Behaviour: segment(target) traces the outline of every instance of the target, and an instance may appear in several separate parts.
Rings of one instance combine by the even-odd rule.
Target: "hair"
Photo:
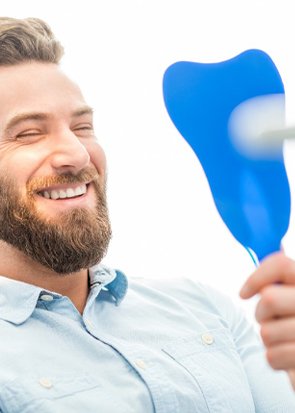
[[[21,19],[6,17],[0,17],[0,66],[16,65],[22,63],[33,61],[58,64],[64,53],[64,49],[60,43],[55,37],[51,29],[47,23],[38,18],[29,18]]]

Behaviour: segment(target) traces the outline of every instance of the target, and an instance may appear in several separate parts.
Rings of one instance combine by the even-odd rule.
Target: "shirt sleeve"
[[[265,355],[265,350],[261,340],[253,326],[246,317],[243,310],[237,307],[228,297],[224,296],[213,289],[206,287],[207,298],[212,302],[222,318],[231,332],[238,352],[240,356],[245,369],[257,413],[288,413],[295,412],[295,394],[293,390],[287,374],[283,371],[276,371],[271,368],[267,362]]]

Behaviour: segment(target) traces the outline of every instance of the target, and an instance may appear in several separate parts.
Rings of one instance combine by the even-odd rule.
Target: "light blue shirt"
[[[67,297],[24,283],[0,277],[0,412],[5,413],[224,413],[295,413],[295,397],[285,373],[272,371],[268,366],[259,339],[240,311],[235,308],[229,299],[209,288],[190,280],[181,279],[163,280],[130,280],[128,290],[126,277],[119,271],[111,270],[101,266],[95,266],[89,271],[91,287],[87,303],[82,317]]]

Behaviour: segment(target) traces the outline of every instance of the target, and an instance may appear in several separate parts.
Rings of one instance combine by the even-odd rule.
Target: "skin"
[[[105,154],[94,136],[92,113],[87,110],[82,114],[74,114],[81,109],[87,109],[87,105],[79,88],[61,70],[58,65],[48,63],[30,62],[13,66],[0,67],[0,174],[7,173],[16,180],[21,195],[25,200],[28,195],[26,185],[30,179],[52,176],[68,173],[76,174],[84,168],[94,167],[105,183],[106,163]],[[0,240],[0,274],[13,279],[33,284],[69,297],[80,313],[83,312],[88,294],[88,277],[87,270],[81,270],[72,277],[63,277],[49,269],[34,261],[12,246]],[[35,207],[41,217],[53,219],[62,211],[76,207],[94,208],[96,201],[94,187],[90,184],[86,196],[78,200],[57,202],[44,199],[40,196],[34,196],[34,203]],[[14,117],[24,113],[37,113],[46,114],[46,118],[23,120],[7,130],[8,125]],[[60,185],[59,187],[69,188],[74,185]]]
[[[245,283],[240,292],[240,296],[245,299],[248,299],[259,293],[260,297],[256,309],[256,318],[261,328],[261,336],[266,348],[266,356],[271,366],[275,369],[282,369],[288,372],[294,390],[295,388],[295,262],[280,252],[267,257]]]

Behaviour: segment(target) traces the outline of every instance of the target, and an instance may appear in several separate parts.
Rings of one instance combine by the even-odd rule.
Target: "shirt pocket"
[[[112,396],[107,394],[95,377],[85,375],[77,377],[68,375],[61,377],[34,377],[20,378],[10,381],[1,387],[0,396],[0,411],[4,413],[34,413],[38,412],[47,413],[83,412],[86,411],[90,413],[99,411],[110,412],[116,411],[120,408]]]
[[[162,351],[174,360],[186,370],[195,380],[203,395],[210,413],[254,413],[255,409],[247,377],[240,358],[230,333],[226,328],[219,328],[217,329],[204,331],[187,337],[176,339],[162,347]]]

